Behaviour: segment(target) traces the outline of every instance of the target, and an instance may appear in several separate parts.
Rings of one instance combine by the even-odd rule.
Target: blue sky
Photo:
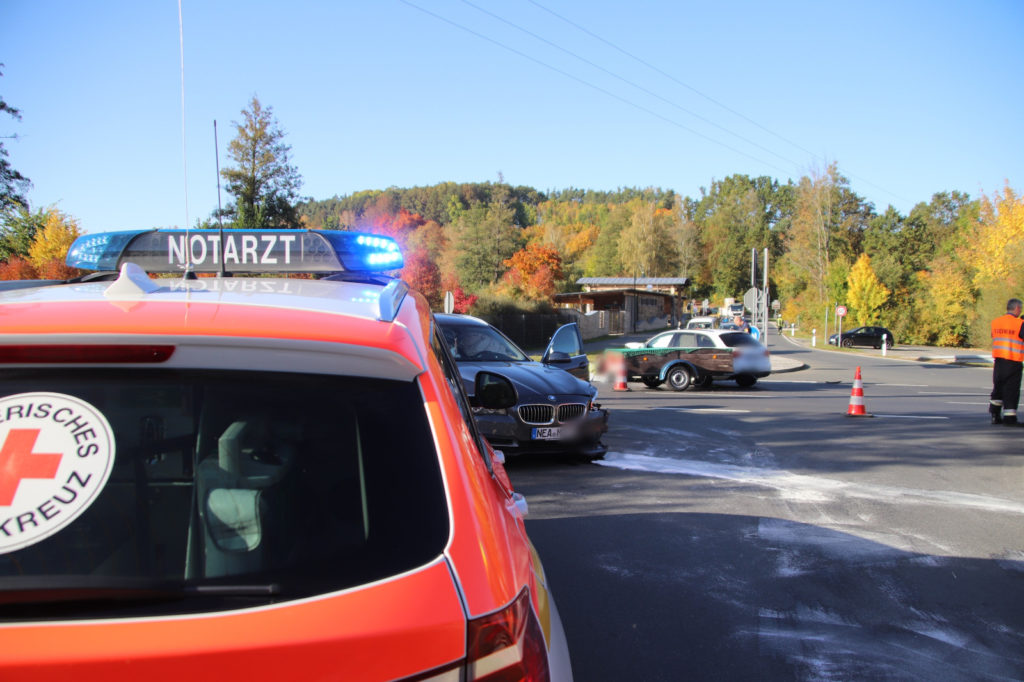
[[[575,187],[603,190],[656,186],[696,198],[713,181],[735,173],[795,180],[835,162],[857,192],[882,211],[891,204],[904,214],[939,191],[961,190],[975,197],[1024,184],[1024,3],[1019,0],[808,2],[647,2],[643,0],[378,0],[329,2],[182,1],[184,60],[184,155],[178,0],[114,1],[0,0],[0,95],[23,113],[22,122],[0,117],[11,164],[32,180],[32,208],[53,205],[75,217],[88,232],[193,224],[218,206],[212,121],[217,120],[221,166],[241,111],[254,95],[273,109],[303,179],[302,195],[320,199],[370,189],[462,182],[504,181],[545,190]]]

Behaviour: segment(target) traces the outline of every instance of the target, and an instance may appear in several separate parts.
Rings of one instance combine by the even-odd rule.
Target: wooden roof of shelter
[[[624,296],[638,294],[648,296],[656,296],[666,298],[673,298],[673,294],[669,292],[663,291],[640,289],[623,288],[621,289],[606,289],[558,293],[551,296],[552,300],[560,302],[565,301],[569,302],[583,299],[598,300],[606,300]]]
[[[576,283],[584,286],[621,287],[648,287],[646,286],[684,287],[690,285],[690,279],[686,277],[613,277],[584,277],[578,279]]]

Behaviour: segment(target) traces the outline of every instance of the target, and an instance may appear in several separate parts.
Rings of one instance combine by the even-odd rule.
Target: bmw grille
[[[582,417],[586,414],[587,408],[586,404],[580,403],[567,403],[556,406],[548,404],[530,404],[518,406],[519,418],[526,424],[537,425],[544,425],[554,423],[557,415],[557,422],[562,424]]]

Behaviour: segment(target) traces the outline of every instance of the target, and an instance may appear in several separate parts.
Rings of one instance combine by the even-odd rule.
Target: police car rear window
[[[428,562],[441,554],[449,536],[447,505],[438,460],[417,385],[408,382],[269,372],[139,370],[119,371],[49,369],[0,372],[0,561],[0,620],[148,615],[238,608],[310,596],[385,578]]]

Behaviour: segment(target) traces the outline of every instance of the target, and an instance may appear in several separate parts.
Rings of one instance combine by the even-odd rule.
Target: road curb
[[[794,372],[804,370],[809,368],[809,365],[801,362],[790,366],[781,367],[777,368],[773,366],[771,370],[771,374],[778,374],[783,373]]]
[[[979,355],[945,355],[941,356],[920,356],[914,359],[916,362],[925,362],[971,366],[991,366],[993,363],[991,357]]]

